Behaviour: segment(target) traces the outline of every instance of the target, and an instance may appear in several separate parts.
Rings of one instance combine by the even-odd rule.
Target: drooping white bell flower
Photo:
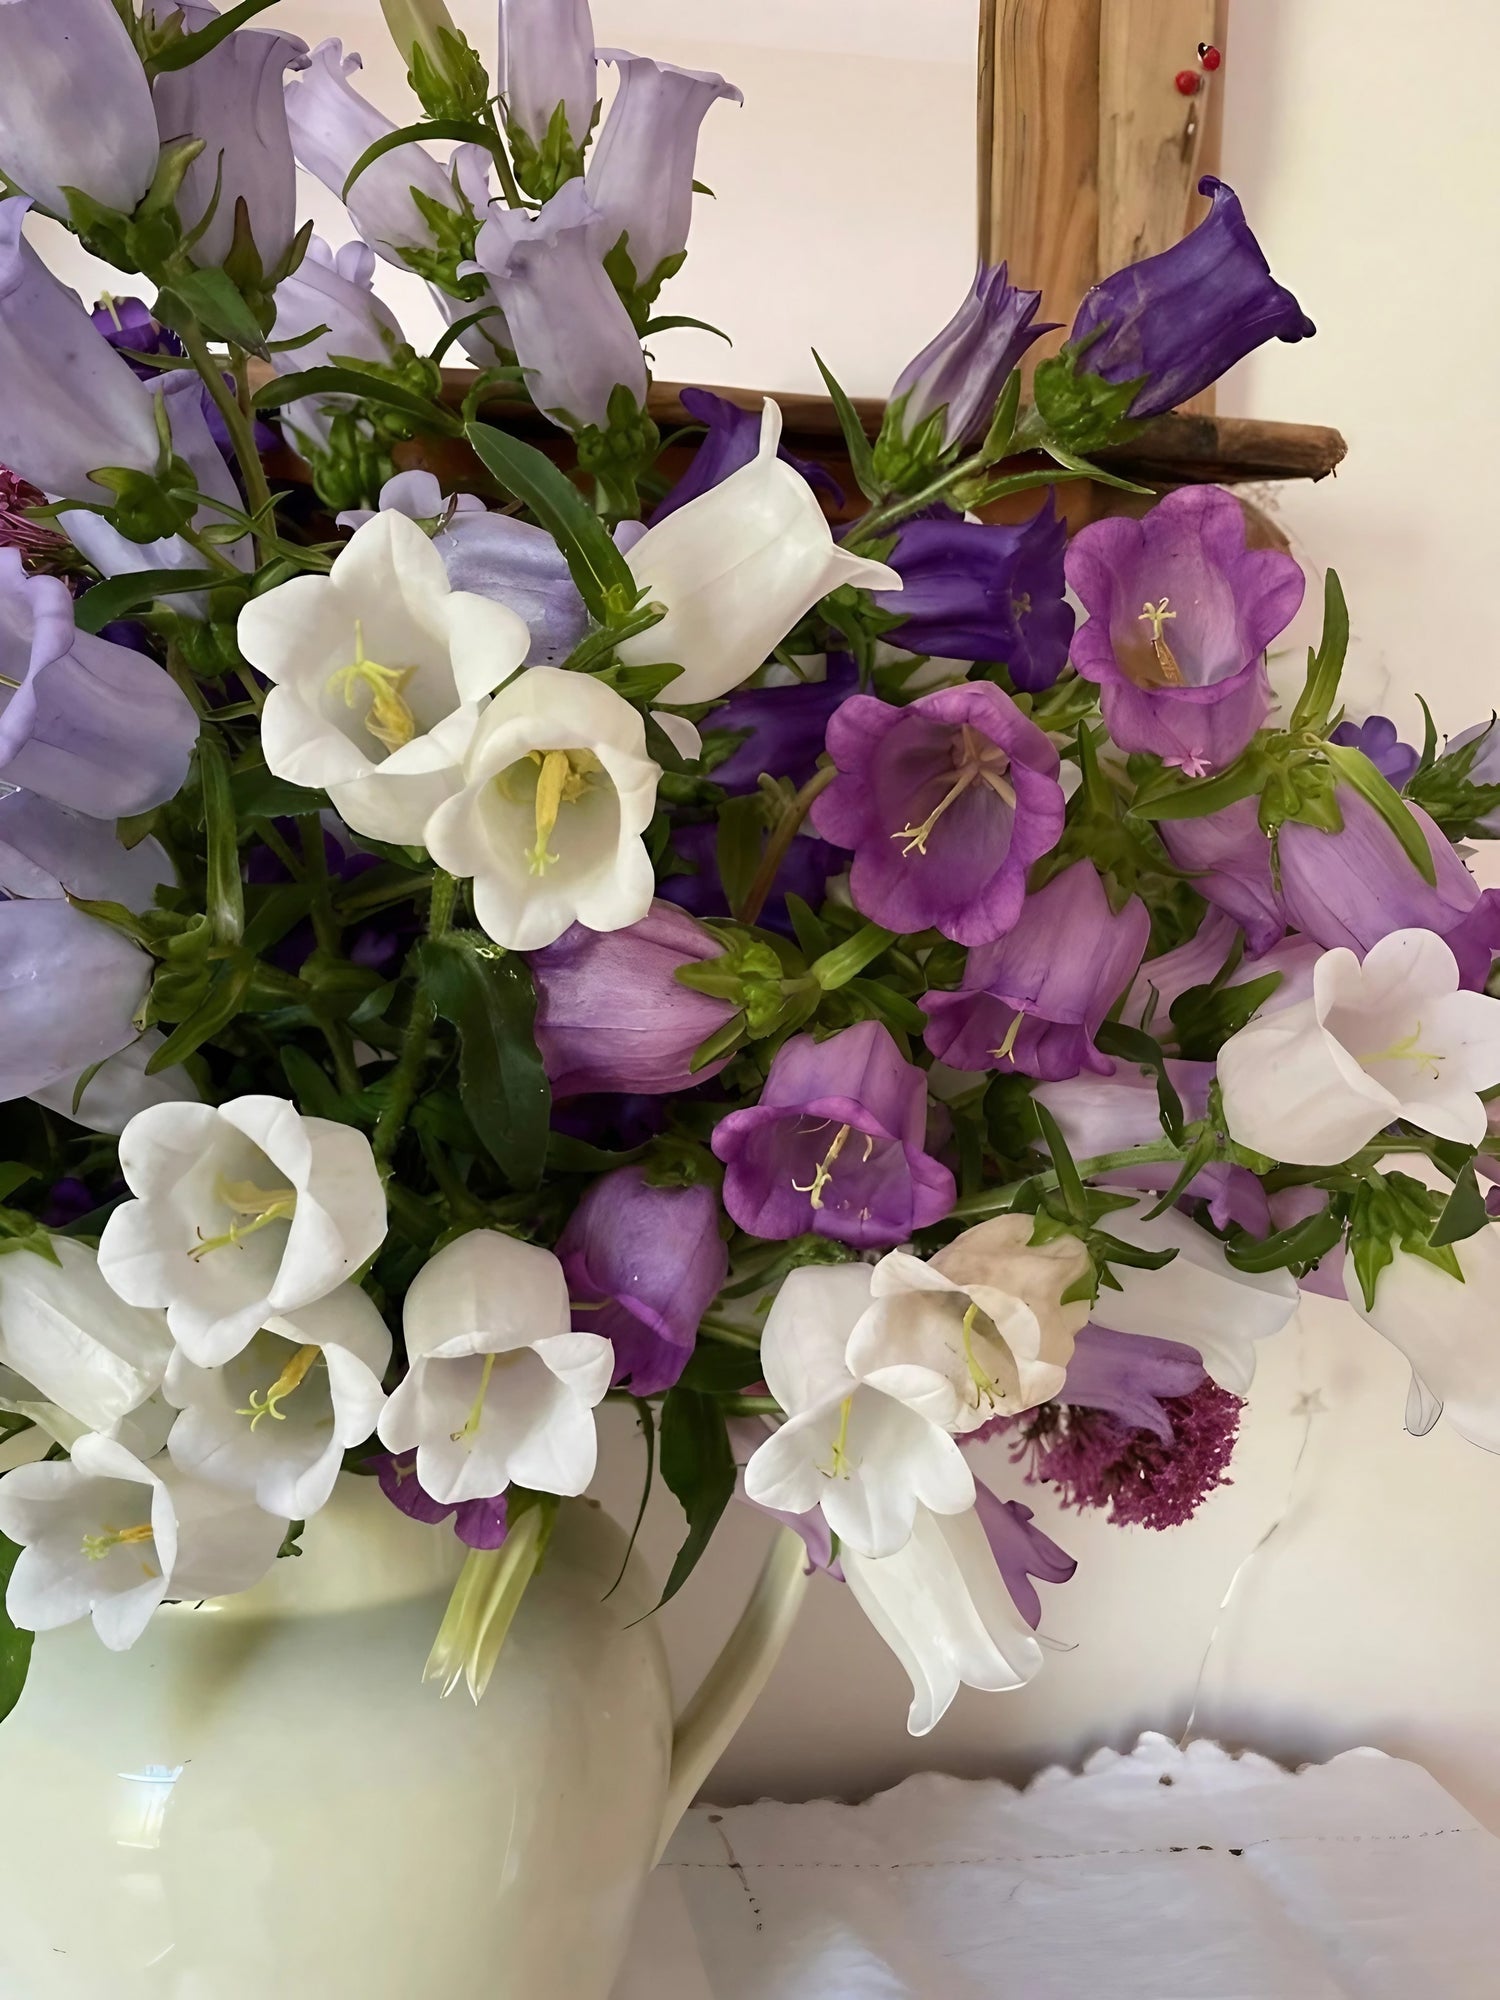
[[[745,1494],[753,1503],[781,1513],[803,1515],[818,1507],[843,1547],[874,1557],[887,1557],[905,1545],[921,1507],[952,1515],[974,1506],[974,1478],[953,1437],[917,1409],[856,1378],[844,1360],[851,1335],[871,1305],[870,1267],[850,1265],[798,1267],[787,1275],[768,1315],[760,1349],[764,1379],[788,1419],[757,1448],[744,1469]]]
[[[26,1464],[0,1477],[0,1531],[21,1546],[5,1600],[11,1620],[20,1630],[48,1631],[90,1615],[103,1644],[118,1652],[132,1647],[164,1600],[190,1601],[236,1593],[251,1587],[274,1562],[288,1525],[238,1498],[176,1473],[163,1459],[146,1465],[120,1442],[91,1434],[76,1441],[70,1462]]]
[[[43,1401],[59,1406],[84,1431],[108,1431],[144,1403],[161,1384],[172,1346],[164,1315],[126,1303],[110,1289],[93,1249],[65,1237],[52,1237],[51,1245],[56,1261],[34,1250],[15,1249],[0,1257],[0,1362],[31,1385]]]
[[[594,1410],[609,1388],[615,1362],[611,1342],[595,1334],[573,1332],[567,1284],[561,1263],[551,1252],[491,1230],[475,1230],[447,1244],[420,1271],[405,1296],[404,1330],[411,1371],[389,1398],[377,1428],[388,1451],[417,1451],[416,1475],[425,1491],[443,1506],[497,1496],[514,1481],[536,1492],[570,1496],[584,1492],[594,1473],[597,1450]]]
[[[1500,1452],[1500,1344],[1496,1324],[1496,1302],[1500,1295],[1500,1227],[1493,1223],[1452,1247],[1463,1275],[1462,1282],[1430,1260],[1392,1245],[1392,1261],[1377,1275],[1373,1306],[1367,1306],[1352,1257],[1344,1262],[1345,1293],[1357,1312],[1410,1360],[1414,1372],[1406,1427],[1421,1435],[1441,1417],[1469,1442],[1489,1452]]]
[[[345,1284],[315,1303],[269,1319],[240,1352],[218,1369],[200,1369],[179,1349],[166,1369],[165,1396],[180,1411],[167,1444],[172,1460],[183,1472],[250,1498],[271,1515],[308,1520],[328,1502],[345,1452],[371,1438],[385,1400],[381,1385],[393,1348],[390,1334],[374,1302],[357,1285]]]
[[[1475,1146],[1486,1134],[1486,1114],[1478,1093],[1500,1082],[1500,1000],[1459,988],[1459,968],[1449,944],[1429,930],[1409,929],[1391,933],[1372,946],[1362,961],[1342,946],[1324,953],[1314,969],[1311,998],[1254,1019],[1227,1042],[1217,1058],[1226,1122],[1238,1143],[1291,1164],[1326,1166],[1342,1163],[1398,1118],[1440,1138]]]
[[[755,459],[654,526],[629,549],[626,559],[647,600],[667,606],[664,620],[618,647],[620,659],[632,664],[675,662],[685,669],[666,692],[674,707],[717,699],[753,674],[814,604],[843,585],[885,591],[902,589],[902,578],[887,565],[847,553],[837,545],[816,496],[804,477],[777,456],[783,420],[777,403],[764,403],[759,451]]]
[[[1020,1688],[1040,1671],[1043,1651],[1009,1594],[975,1509],[947,1516],[918,1508],[910,1539],[897,1552],[874,1561],[847,1547],[839,1552],[845,1579],[868,1619],[907,1671],[914,1692],[907,1725],[913,1737],[930,1733],[964,1685],[991,1692]]]
[[[871,1305],[852,1333],[847,1348],[847,1366],[858,1379],[907,1404],[947,1430],[962,1434],[1050,1399],[1062,1386],[1076,1336],[1090,1316],[1087,1301],[1063,1299],[1089,1273],[1090,1261],[1083,1243],[1071,1234],[1033,1245],[1034,1218],[1030,1214],[999,1216],[966,1231],[927,1262],[901,1250],[888,1253],[871,1273]]]
[[[204,1368],[221,1366],[244,1348],[267,1320],[323,1300],[373,1255],[386,1235],[386,1199],[369,1141],[351,1126],[302,1115],[285,1099],[254,1094],[214,1107],[184,1102],[152,1106],[132,1119],[119,1140],[120,1169],[136,1198],[111,1214],[100,1242],[99,1265],[107,1284],[131,1305],[165,1307],[171,1332],[191,1361]]]
[[[1157,1269],[1111,1265],[1120,1289],[1103,1287],[1088,1316],[1094,1324],[1114,1332],[1152,1336],[1194,1348],[1211,1378],[1228,1392],[1243,1397],[1250,1388],[1255,1369],[1255,1343],[1281,1330],[1297,1311],[1300,1295],[1296,1282],[1286,1269],[1260,1273],[1241,1272],[1229,1263],[1219,1240],[1174,1208],[1151,1220],[1145,1218],[1160,1196],[1142,1193],[1131,1208],[1111,1211],[1100,1223],[1102,1230],[1142,1249],[1177,1251],[1171,1261]]]
[[[394,843],[417,844],[434,809],[458,787],[463,759],[486,697],[521,668],[531,643],[525,625],[508,607],[471,593],[452,590],[441,557],[418,524],[393,511],[376,515],[357,530],[325,576],[298,576],[250,600],[239,616],[237,639],[245,658],[275,684],[260,717],[262,747],[269,770],[292,783],[325,790],[353,831]]]
[[[536,666],[504,689],[488,706],[474,734],[464,766],[462,789],[436,810],[425,828],[425,842],[438,866],[473,881],[474,912],[487,934],[507,949],[534,950],[552,943],[575,922],[600,933],[622,929],[646,916],[656,890],[653,866],[641,837],[654,814],[659,767],[646,755],[644,723],[637,711],[611,688],[586,674]]]

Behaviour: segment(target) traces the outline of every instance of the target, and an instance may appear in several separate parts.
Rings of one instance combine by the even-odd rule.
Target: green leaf
[[[319,813],[328,807],[327,794],[293,785],[271,773],[264,765],[258,764],[250,768],[233,772],[231,779],[231,789],[236,812],[241,820],[258,818],[271,819]]]
[[[1217,981],[1185,990],[1171,1005],[1170,1018],[1176,1031],[1180,1052],[1186,1061],[1213,1061],[1226,1041],[1243,1028],[1262,1005],[1280,988],[1284,975],[1274,971],[1234,986],[1220,986]]]
[[[150,59],[149,68],[153,76],[186,68],[207,55],[234,31],[274,4],[274,0],[239,0],[239,4],[232,7],[200,29],[168,43],[162,51]]]
[[[649,1402],[642,1401],[637,1404],[637,1412],[646,1445],[646,1465],[641,1497],[619,1572],[602,1601],[607,1601],[623,1580],[637,1541],[651,1493],[655,1461],[655,1422],[653,1408]]]
[[[435,344],[427,358],[438,363],[463,334],[488,318],[499,316],[498,308],[493,304],[488,304],[451,322]]]
[[[1085,1193],[1082,1181],[1063,1134],[1053,1115],[1040,1100],[1033,1098],[1032,1105],[1040,1130],[1043,1144],[1051,1158],[1060,1193],[1071,1217],[1080,1221],[1087,1220],[1087,1211]]]
[[[0,1723],[14,1710],[24,1689],[32,1653],[33,1633],[16,1629],[5,1610],[5,1596],[12,1572],[21,1552],[17,1545],[0,1534]]]
[[[1173,820],[1203,816],[1218,811],[1258,792],[1264,777],[1263,760],[1253,753],[1240,758],[1226,770],[1206,778],[1187,781],[1159,782],[1154,789],[1149,786],[1136,795],[1128,810],[1135,816],[1153,821]]]
[[[1348,648],[1350,632],[1347,606],[1337,573],[1330,568],[1326,574],[1323,628],[1318,651],[1309,653],[1308,674],[1304,688],[1294,708],[1288,727],[1292,733],[1325,727],[1332,712]]]
[[[813,356],[827,388],[838,418],[852,469],[858,485],[868,499],[875,501],[881,499],[883,489],[875,470],[874,451],[851,400],[815,350]]]
[[[254,394],[253,406],[257,411],[281,407],[300,399],[340,395],[383,404],[414,418],[426,431],[456,436],[459,428],[458,419],[431,399],[373,372],[328,364],[274,378]]]
[[[432,140],[446,140],[479,145],[488,151],[493,143],[493,135],[474,120],[454,117],[418,121],[395,129],[382,135],[361,153],[347,174],[340,198],[346,202],[353,184],[369,166],[387,153],[409,144]]]
[[[1344,1224],[1343,1213],[1331,1202],[1325,1208],[1295,1224],[1264,1238],[1243,1235],[1225,1243],[1225,1256],[1233,1268],[1249,1273],[1262,1273],[1281,1268],[1305,1268],[1315,1264],[1342,1239]]]
[[[232,1021],[240,1011],[256,969],[254,960],[248,960],[222,974],[200,1006],[178,1025],[147,1063],[146,1074],[156,1075],[178,1064]]]
[[[1096,1044],[1103,1054],[1120,1057],[1152,1072],[1156,1079],[1160,1115],[1163,1128],[1175,1144],[1180,1142],[1184,1117],[1181,1100],[1167,1073],[1165,1052],[1155,1038],[1144,1031],[1116,1022],[1105,1022],[1095,1037]]]
[[[733,346],[733,340],[723,330],[705,321],[686,315],[675,314],[655,317],[649,320],[640,330],[643,339],[663,331],[682,329],[702,330],[721,339],[727,344]]]
[[[727,798],[719,808],[716,859],[720,881],[730,909],[737,911],[743,906],[760,864],[764,826],[759,793]]]
[[[633,609],[639,594],[633,574],[602,522],[570,479],[539,450],[488,425],[476,422],[466,425],[467,438],[484,465],[505,488],[525,503],[562,548],[574,581],[591,613],[601,624],[623,617]]]
[[[105,625],[125,617],[161,597],[217,587],[229,580],[224,572],[207,569],[154,569],[127,573],[93,585],[76,601],[75,622],[78,629],[91,634],[98,634]]]
[[[524,1191],[538,1186],[547,1158],[551,1094],[534,1035],[535,993],[527,962],[477,933],[455,932],[424,942],[420,949],[423,986],[438,1013],[456,1027],[460,1038],[460,1097],[477,1135],[511,1186]]]
[[[790,891],[785,899],[788,914],[800,949],[810,962],[822,956],[830,947],[831,940],[828,929],[803,899]]]
[[[0,1165],[0,1202],[5,1201],[19,1187],[36,1178],[37,1170],[25,1164],[17,1162],[8,1162]]]
[[[238,944],[244,932],[244,891],[238,845],[238,828],[226,755],[216,730],[203,729],[197,744],[198,771],[203,803],[206,838],[207,911],[217,943]]]
[[[329,1076],[308,1052],[293,1042],[282,1046],[278,1052],[282,1069],[299,1110],[304,1114],[343,1123],[353,1123],[348,1105]]]
[[[852,936],[823,954],[809,968],[810,974],[825,991],[834,991],[856,978],[895,941],[896,933],[873,923],[868,923]]]
[[[1322,752],[1339,777],[1375,808],[1390,829],[1428,886],[1436,886],[1436,866],[1422,827],[1391,784],[1363,752],[1351,746],[1325,743]]]
[[[667,1393],[662,1409],[660,1458],[662,1477],[687,1516],[688,1530],[663,1590],[658,1607],[675,1596],[703,1554],[735,1489],[736,1470],[722,1410],[710,1396],[678,1385]]]
[[[1435,1249],[1463,1241],[1477,1234],[1488,1225],[1491,1219],[1476,1177],[1474,1163],[1471,1158],[1460,1170],[1447,1203],[1433,1229],[1429,1241]]]
[[[260,323],[237,287],[222,269],[198,268],[174,274],[166,291],[185,304],[193,316],[209,331],[253,353],[264,354],[265,335]]]

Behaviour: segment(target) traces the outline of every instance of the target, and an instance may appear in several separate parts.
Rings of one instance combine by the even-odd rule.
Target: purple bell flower
[[[117,931],[59,900],[0,901],[0,1104],[79,1073],[134,1043],[138,1034],[133,1018],[152,981],[153,961]]]
[[[62,186],[72,186],[106,207],[130,214],[147,191],[157,168],[158,140],[149,87],[141,61],[113,0],[8,0],[0,6],[0,168],[14,185],[59,217],[69,213]]]
[[[1067,350],[1077,351],[1081,369],[1115,385],[1145,378],[1127,413],[1138,420],[1176,408],[1219,379],[1232,365],[1272,338],[1296,342],[1317,330],[1290,291],[1272,279],[1267,261],[1246,221],[1238,197],[1223,182],[1209,176],[1199,181],[1199,192],[1211,198],[1210,213],[1185,239],[1167,250],[1113,274],[1085,294],[1070,332]]]
[[[719,1231],[719,1206],[712,1187],[701,1184],[684,1187],[652,1187],[642,1167],[627,1167],[592,1182],[569,1219],[555,1249],[567,1276],[575,1329],[607,1337],[615,1348],[615,1386],[628,1385],[635,1396],[651,1396],[675,1385],[692,1354],[700,1319],[727,1279],[729,1254]]]
[[[401,1454],[380,1453],[370,1460],[382,1491],[399,1510],[413,1520],[428,1525],[438,1525],[451,1518],[455,1534],[469,1549],[496,1550],[503,1545],[507,1531],[507,1496],[503,1493],[491,1498],[446,1505],[433,1499],[421,1485],[416,1473],[416,1452]]]
[[[598,58],[618,68],[619,87],[586,169],[588,194],[609,222],[611,248],[623,238],[640,287],[652,292],[686,250],[691,221],[698,134],[705,116],[718,100],[743,104],[743,93],[717,73],[694,71],[614,49],[600,49]]]
[[[776,1054],[758,1105],[728,1114],[714,1129],[712,1150],[726,1164],[723,1205],[743,1230],[767,1240],[785,1240],[809,1231],[864,1248],[889,1248],[948,1214],[957,1198],[953,1176],[924,1150],[927,1084],[923,1071],[904,1059],[886,1027],[865,1020],[819,1043],[810,1035],[793,1036]]]
[[[1068,1582],[1076,1572],[1078,1562],[1034,1524],[1034,1511],[1018,1501],[1003,1501],[976,1478],[976,1512],[1008,1592],[1022,1618],[1035,1631],[1041,1620],[1041,1601],[1032,1578],[1056,1584]]]
[[[933,927],[968,947],[990,943],[1010,929],[1020,914],[1028,869],[1060,838],[1064,815],[1058,752],[1048,737],[996,685],[973,683],[933,692],[902,708],[860,694],[845,702],[828,725],[827,748],[840,774],[812,805],[811,822],[822,837],[854,852],[850,895],[861,913],[900,934]]]
[[[679,399],[690,417],[707,428],[687,470],[650,516],[652,526],[751,463],[757,457],[762,426],[761,412],[745,408],[704,388],[692,387],[682,389]],[[825,467],[793,455],[784,445],[778,447],[778,457],[837,504],[843,503],[843,490]]]
[[[1207,486],[1181,488],[1165,497],[1142,518],[1114,517],[1085,527],[1066,551],[1066,576],[1088,615],[1072,642],[1072,660],[1080,675],[1100,686],[1103,717],[1114,741],[1127,752],[1150,752],[1193,777],[1224,767],[1243,750],[1270,713],[1271,693],[1264,663],[1266,648],[1291,620],[1301,602],[1305,580],[1295,560],[1280,551],[1246,549],[1244,512],[1230,492]]]
[[[1287,915],[1273,882],[1270,840],[1259,826],[1257,800],[1251,797],[1211,814],[1160,823],[1159,832],[1175,865],[1193,874],[1193,888],[1245,930],[1250,951],[1256,955],[1270,948],[1287,930]]]
[[[1207,1377],[1198,1351],[1181,1343],[1150,1336],[1123,1334],[1090,1324],[1077,1334],[1064,1385],[1056,1400],[1072,1407],[1083,1407],[1106,1412],[1128,1428],[1149,1430],[1165,1443],[1172,1441],[1172,1424],[1164,1403],[1194,1393]]]
[[[143,812],[170,799],[182,786],[198,732],[198,721],[188,701],[164,669],[144,655],[75,630],[72,599],[60,578],[26,575],[19,552],[5,548],[0,559],[0,779],[76,811],[111,819]]]
[[[1395,723],[1387,717],[1375,715],[1360,723],[1345,719],[1333,730],[1330,740],[1334,743],[1359,749],[1398,791],[1403,788],[1414,773],[1420,760],[1420,751],[1400,741]]]
[[[798,789],[812,776],[824,747],[828,723],[841,703],[858,688],[858,669],[851,656],[831,653],[825,680],[738,690],[705,718],[704,735],[744,732],[743,738],[723,761],[711,766],[712,781],[734,796],[755,791],[762,772],[785,779]]]
[[[540,150],[559,104],[564,108],[568,138],[580,150],[590,134],[597,107],[595,37],[588,0],[500,0],[498,87],[504,96],[507,123],[523,132]]]
[[[132,354],[183,357],[183,347],[178,335],[157,320],[143,300],[129,296],[111,297],[94,308],[90,316],[93,324],[113,348],[122,353],[135,375],[150,385],[164,380],[162,372],[145,361],[131,360]],[[201,390],[202,412],[213,441],[226,461],[233,459],[234,449],[227,425],[205,386]],[[279,444],[279,435],[264,419],[256,418],[254,425],[256,447],[263,454]],[[226,386],[233,390],[233,377],[225,375]]]
[[[733,1016],[733,1004],[686,988],[673,977],[678,966],[720,956],[721,943],[676,905],[658,899],[640,922],[615,932],[599,933],[575,925],[551,946],[526,954],[537,992],[536,1038],[555,1097],[600,1092],[660,1095],[685,1090],[716,1075],[723,1062],[694,1073],[689,1066],[694,1050]]]
[[[709,821],[674,829],[669,857],[687,865],[685,871],[662,876],[659,894],[700,918],[729,918],[732,914],[719,872],[717,858],[717,822]],[[776,874],[772,889],[757,921],[759,927],[790,938],[794,933],[785,898],[794,894],[816,912],[826,898],[828,880],[845,869],[848,858],[840,848],[804,833],[794,839]]]
[[[1150,915],[1139,897],[1132,896],[1116,914],[1095,866],[1086,860],[1075,863],[1025,899],[1015,926],[996,942],[970,951],[960,991],[929,991],[923,1003],[929,1019],[924,1039],[934,1055],[959,1070],[1008,1069],[1050,1081],[1074,1076],[1084,1069],[1110,1075],[1115,1064],[1097,1050],[1093,1039],[1140,964],[1149,937]]]
[[[1053,685],[1066,664],[1076,618],[1064,595],[1065,528],[1050,497],[1028,522],[1016,525],[970,523],[948,514],[912,520],[903,526],[888,562],[903,578],[902,592],[872,592],[877,608],[902,621],[885,635],[890,643],[911,652],[958,660],[996,662],[1006,667],[1015,686],[1032,693]]]
[[[1006,264],[980,265],[966,299],[953,319],[902,371],[891,392],[891,406],[899,406],[900,429],[908,439],[933,413],[943,411],[943,446],[945,450],[982,439],[1007,380],[1033,342],[1052,327],[1034,324],[1042,293],[1019,290],[1009,283]]]

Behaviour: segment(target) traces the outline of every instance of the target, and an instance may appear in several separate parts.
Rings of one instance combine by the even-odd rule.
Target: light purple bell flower
[[[627,1167],[592,1181],[567,1223],[555,1249],[567,1278],[575,1330],[603,1336],[612,1342],[615,1355],[614,1385],[627,1385],[636,1397],[656,1394],[675,1385],[693,1352],[700,1319],[728,1277],[728,1251],[719,1229],[719,1204],[710,1185],[652,1187],[643,1167]]]
[[[62,186],[71,186],[106,207],[129,214],[150,187],[158,162],[157,128],[144,68],[112,0],[4,0],[0,7],[0,171],[41,206],[62,217],[69,213]]]
[[[176,880],[166,850],[151,836],[126,849],[113,822],[70,811],[35,793],[17,791],[0,798],[0,890],[10,896],[32,899],[80,898],[91,901],[114,901],[137,913],[151,906],[156,888]]]
[[[272,362],[278,373],[288,375],[342,360],[386,363],[404,338],[395,314],[372,291],[376,254],[364,240],[350,241],[336,251],[314,236],[300,267],[275,290],[276,318],[273,331],[277,340],[301,340],[304,344],[273,353]],[[327,446],[334,416],[354,406],[354,399],[336,394],[289,403],[283,415],[288,426],[320,449]]]
[[[1145,1028],[1168,1049],[1174,1044],[1170,1010],[1185,992],[1216,980],[1227,964],[1241,929],[1225,911],[1211,908],[1197,932],[1181,945],[1142,964],[1126,996],[1120,1017],[1127,1025]],[[1227,986],[1246,984],[1275,971],[1282,979],[1267,1004],[1284,1005],[1311,995],[1313,969],[1323,950],[1314,940],[1293,933],[1282,938],[1257,957],[1245,952],[1223,982]]]
[[[568,429],[608,425],[610,396],[618,386],[627,389],[637,406],[644,407],[648,377],[639,337],[602,261],[612,246],[611,223],[591,200],[581,179],[569,180],[535,216],[493,203],[476,243],[477,268],[489,280],[507,321],[518,358],[537,408]]]
[[[1068,1405],[1105,1411],[1129,1428],[1149,1430],[1167,1444],[1173,1439],[1173,1427],[1163,1402],[1195,1392],[1207,1378],[1199,1352],[1184,1344],[1148,1335],[1124,1334],[1090,1324],[1077,1334],[1064,1385],[1055,1400]]]
[[[662,265],[679,258],[686,248],[691,222],[698,134],[707,112],[720,100],[743,104],[743,93],[717,73],[689,70],[616,49],[600,49],[597,55],[619,71],[618,90],[592,152],[586,176],[588,193],[609,224],[611,248],[624,235],[639,285],[647,288]]]
[[[722,1199],[729,1214],[749,1234],[780,1241],[810,1232],[865,1248],[890,1248],[949,1213],[957,1196],[949,1170],[924,1150],[927,1101],[925,1072],[904,1059],[886,1027],[865,1020],[821,1042],[810,1035],[793,1036],[776,1054],[758,1105],[728,1114],[713,1130],[713,1151],[727,1165]]]
[[[1258,823],[1258,801],[1252,797],[1210,814],[1160,823],[1158,830],[1174,864],[1192,874],[1192,887],[1244,929],[1251,953],[1264,952],[1284,934],[1289,919],[1273,880],[1271,842]]]
[[[695,1050],[734,1016],[733,1004],[680,985],[674,975],[679,966],[720,956],[721,942],[673,903],[656,900],[645,918],[623,929],[602,934],[575,924],[554,944],[526,955],[537,993],[536,1039],[555,1097],[604,1092],[660,1095],[685,1090],[718,1074],[722,1060],[694,1073],[689,1066]]]
[[[1099,1052],[1093,1039],[1138,968],[1149,938],[1150,916],[1142,900],[1132,895],[1116,913],[1094,864],[1081,859],[1025,898],[1017,922],[1001,939],[970,951],[960,991],[929,991],[922,1003],[929,1019],[924,1039],[934,1055],[956,1069],[1012,1071],[1050,1080],[1072,1077],[1084,1069],[1110,1075],[1115,1063]]]
[[[1072,661],[1080,675],[1100,686],[1103,717],[1115,743],[1128,752],[1149,752],[1194,778],[1223,767],[1239,755],[1268,717],[1272,697],[1264,663],[1266,648],[1292,619],[1303,597],[1304,576],[1293,558],[1279,551],[1247,549],[1244,513],[1232,494],[1218,487],[1180,487],[1139,519],[1112,517],[1083,528],[1066,550],[1066,579],[1088,614],[1072,641]]]
[[[582,148],[590,133],[598,101],[594,31],[588,0],[500,0],[498,87],[504,98],[508,123],[520,129],[540,149],[559,103],[563,106],[572,146]]]
[[[1032,343],[1051,327],[1034,323],[1042,293],[1020,290],[1009,283],[1006,263],[995,266],[980,265],[969,292],[954,318],[900,373],[889,397],[893,405],[906,398],[901,417],[903,434],[909,437],[935,412],[943,412],[943,443],[945,450],[982,439],[1006,382]]]
[[[166,802],[181,788],[198,733],[198,721],[188,701],[164,669],[144,655],[75,629],[71,596],[61,579],[26,575],[17,550],[0,550],[0,741],[0,778],[69,808],[103,818],[127,817]]]
[[[1398,791],[1402,789],[1415,772],[1421,755],[1417,748],[1400,741],[1395,723],[1387,717],[1374,715],[1361,722],[1346,720],[1337,725],[1329,738],[1336,744],[1359,749]]]
[[[307,67],[308,45],[295,35],[244,28],[233,31],[205,56],[181,69],[160,73],[151,89],[162,144],[188,137],[203,138],[206,147],[187,168],[175,205],[186,230],[196,227],[218,195],[212,218],[189,254],[198,266],[220,268],[230,254],[240,203],[263,270],[269,272],[284,260],[297,231],[296,169],[287,119],[284,80],[287,69]],[[186,33],[197,32],[219,16],[215,6],[191,4],[153,8],[156,20],[180,13]]]
[[[976,1512],[1008,1592],[1020,1616],[1035,1631],[1041,1622],[1041,1600],[1033,1579],[1059,1584],[1069,1581],[1076,1572],[1078,1562],[1034,1524],[1034,1510],[1016,1500],[1003,1501],[976,1478]]]
[[[30,202],[22,196],[0,200],[0,377],[6,388],[0,403],[0,462],[48,494],[110,506],[116,496],[89,478],[90,471],[124,466],[149,475],[156,468],[159,452],[153,394],[96,329],[82,302],[50,273],[21,233]],[[20,0],[5,0],[0,16],[16,12]],[[38,0],[24,0],[28,11]]]
[[[370,1461],[383,1494],[404,1514],[423,1525],[439,1525],[451,1519],[456,1537],[470,1549],[492,1551],[504,1546],[508,1521],[507,1496],[504,1492],[493,1497],[452,1504],[439,1503],[423,1488],[416,1474],[416,1451],[398,1454],[380,1453]]]
[[[132,1020],[152,981],[153,960],[121,934],[60,900],[0,901],[0,1104],[78,1073],[134,1043],[139,1033]]]
[[[850,894],[860,913],[901,934],[934,927],[967,947],[990,943],[1010,929],[1020,914],[1028,870],[1061,836],[1064,814],[1057,749],[1002,690],[990,683],[971,683],[933,692],[901,708],[861,694],[846,701],[829,722],[827,749],[840,774],[812,805],[811,822],[823,839],[854,852]]]

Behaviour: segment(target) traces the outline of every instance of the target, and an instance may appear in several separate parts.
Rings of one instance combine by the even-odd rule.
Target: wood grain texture
[[[1197,68],[1197,44],[1214,39],[1219,27],[1216,0],[1101,0],[1099,59],[1099,180],[1098,269],[1101,276],[1177,244],[1202,209],[1195,187],[1201,172],[1209,101],[1220,86],[1223,70],[1196,96],[1182,96],[1174,84],[1177,71]]]

